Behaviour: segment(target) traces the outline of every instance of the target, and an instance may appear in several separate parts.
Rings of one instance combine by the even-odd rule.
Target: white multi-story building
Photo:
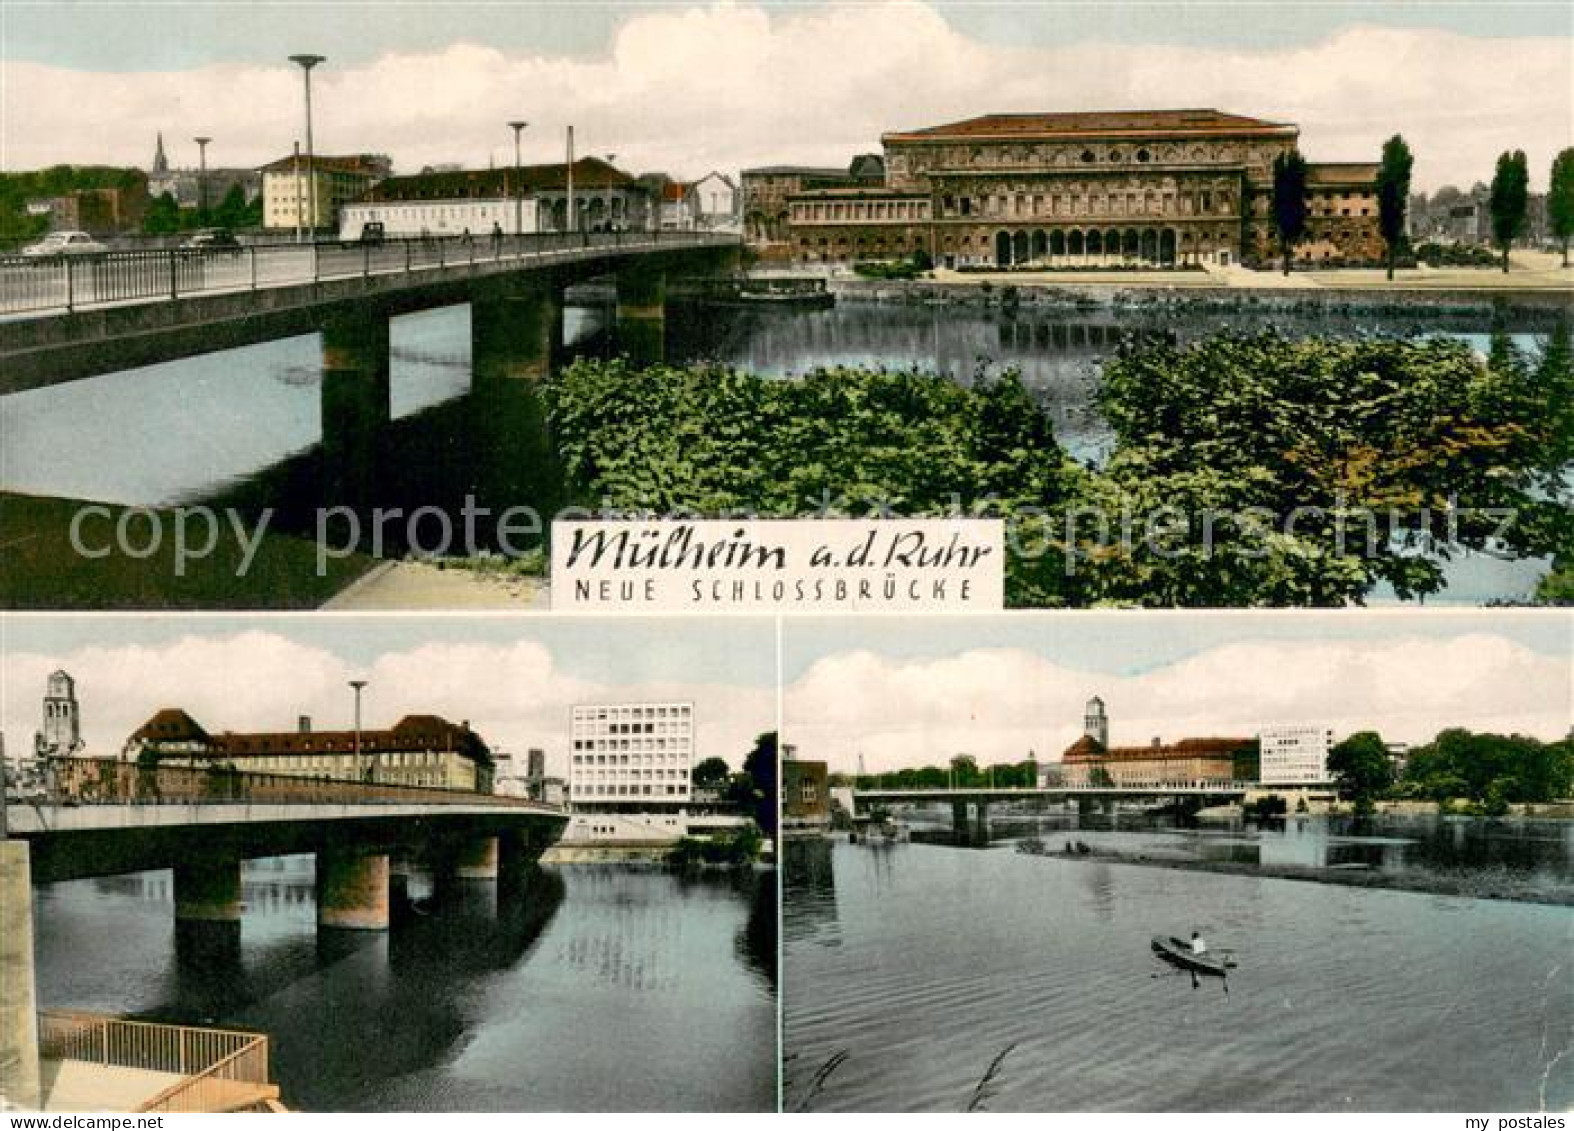
[[[692,702],[590,704],[573,707],[570,776],[570,797],[576,808],[648,808],[666,805],[686,805],[692,801],[692,769],[694,757],[694,712]]]
[[[1317,725],[1276,725],[1265,727],[1259,732],[1260,756],[1260,782],[1264,785],[1295,786],[1326,785],[1331,779],[1327,766],[1327,760],[1333,741],[1333,731]]]

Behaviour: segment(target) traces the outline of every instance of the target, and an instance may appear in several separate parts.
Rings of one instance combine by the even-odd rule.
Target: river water
[[[522,892],[499,896],[495,883],[469,883],[457,904],[405,914],[389,933],[317,932],[311,857],[254,861],[243,872],[245,910],[239,941],[175,932],[171,872],[42,885],[35,900],[39,1007],[86,1009],[181,1023],[238,1026],[270,1035],[274,1076],[286,1104],[296,1110],[423,1111],[638,1110],[774,1110],[776,1094],[775,875],[689,879],[654,870],[595,866],[547,868],[534,874]]]
[[[312,535],[320,508],[341,505],[413,509],[431,506],[458,516],[467,496],[493,512],[526,504],[548,516],[567,501],[538,394],[528,382],[473,381],[469,307],[455,306],[396,318],[392,325],[392,372],[387,392],[325,382],[317,336],[291,338],[0,397],[0,490],[145,506],[205,503],[253,514],[272,509],[271,530]],[[1108,452],[1112,439],[1094,404],[1100,365],[1126,333],[1195,336],[1223,329],[1251,330],[1271,325],[1290,333],[1448,333],[1485,345],[1490,315],[1329,316],[1019,309],[844,303],[826,311],[673,306],[667,321],[664,354],[670,362],[715,361],[781,377],[835,364],[915,367],[966,382],[982,371],[1014,366],[1051,413],[1060,442],[1077,458],[1095,461]],[[1466,556],[1449,564],[1450,588],[1441,599],[1465,603],[1529,595],[1545,564]],[[560,365],[577,355],[607,356],[621,349],[606,306],[569,306]],[[1535,326],[1508,326],[1521,346],[1533,346]]]
[[[1565,907],[1477,900],[1026,855],[1007,845],[979,851],[920,843],[876,846],[790,841],[783,875],[784,1106],[788,1110],[965,1110],[976,1101],[990,1110],[1281,1111],[1564,1111],[1574,1102],[1574,915]],[[1212,946],[1234,948],[1239,964],[1224,983],[1176,974],[1151,956],[1150,936],[1202,929]]]

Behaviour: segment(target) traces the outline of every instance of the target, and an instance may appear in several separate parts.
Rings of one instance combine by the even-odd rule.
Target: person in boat
[[[1191,952],[1195,955],[1201,955],[1207,953],[1207,945],[1199,932],[1195,931],[1191,934],[1190,945]]]

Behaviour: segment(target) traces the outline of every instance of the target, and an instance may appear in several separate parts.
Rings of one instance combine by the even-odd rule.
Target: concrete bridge
[[[1250,782],[1200,780],[1109,785],[1064,785],[1040,787],[975,787],[842,789],[840,800],[856,820],[876,806],[924,806],[950,803],[953,814],[953,828],[960,844],[987,844],[989,804],[1019,801],[1077,801],[1080,811],[1089,812],[1098,809],[1113,813],[1120,802],[1170,802],[1181,811],[1242,800],[1256,785]],[[969,821],[969,806],[974,814]]]
[[[511,887],[565,828],[569,815],[560,808],[522,799],[450,790],[185,767],[148,767],[112,759],[55,759],[48,791],[37,799],[0,801],[0,1026],[0,1098],[34,1109],[46,1099],[50,1058],[81,1061],[71,1042],[82,1032],[103,1033],[128,1024],[109,1018],[65,1024],[65,1053],[51,1045],[47,1016],[36,1011],[31,886],[40,883],[159,869],[173,870],[176,943],[217,954],[238,946],[242,911],[241,862],[250,858],[315,853],[318,930],[387,931],[395,889],[417,859],[431,870],[438,899],[464,880],[492,880]],[[248,1106],[269,1098],[264,1054],[261,1075],[235,1095],[187,1098],[218,1111],[217,1104]],[[96,1086],[114,1072],[147,1064],[107,1054],[91,1071]],[[184,1064],[168,1094],[216,1086],[205,1067],[194,1085]]]
[[[546,373],[553,346],[561,341],[563,292],[570,286],[609,277],[616,283],[620,334],[632,355],[648,361],[661,353],[667,278],[703,276],[736,267],[742,247],[738,237],[717,233],[619,232],[611,233],[551,233],[468,240],[409,240],[375,244],[319,244],[116,252],[87,256],[0,258],[0,394],[306,333],[322,333],[325,379],[352,373],[387,385],[389,317],[464,302],[471,305],[477,376],[536,377]]]
[[[453,790],[186,767],[150,767],[109,759],[55,759],[53,799],[7,806],[7,837],[28,843],[31,882],[38,883],[173,868],[176,921],[238,922],[240,918],[240,864],[247,859],[309,853],[317,856],[318,918],[320,926],[383,930],[388,927],[390,862],[419,858],[431,866],[437,879],[493,879],[528,865],[560,837],[569,817],[561,808],[523,799]]]

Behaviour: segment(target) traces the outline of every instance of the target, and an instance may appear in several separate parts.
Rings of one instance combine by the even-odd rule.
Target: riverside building
[[[1271,261],[1278,250],[1271,209],[1274,159],[1298,146],[1299,127],[1209,109],[997,114],[883,135],[883,181],[830,184],[805,177],[782,194],[787,223],[762,233],[788,243],[795,262],[827,263],[927,255],[939,266],[1065,268],[1223,266]],[[1385,253],[1377,225],[1376,164],[1307,164],[1308,229],[1296,258],[1313,263],[1376,262]]]
[[[692,777],[695,744],[693,703],[687,702],[585,704],[573,707],[569,796],[576,810],[644,810],[687,805],[693,800]]]

